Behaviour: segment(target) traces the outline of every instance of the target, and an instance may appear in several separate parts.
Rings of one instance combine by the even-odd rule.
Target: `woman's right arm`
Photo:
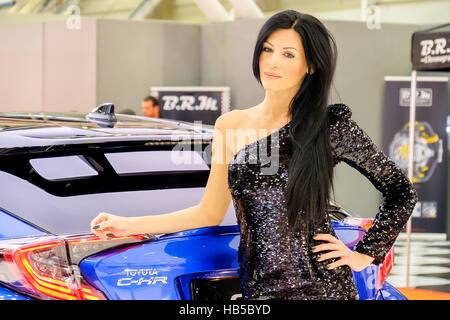
[[[218,225],[223,219],[227,211],[231,200],[231,196],[228,186],[228,167],[227,154],[228,150],[226,146],[226,130],[230,122],[230,112],[220,116],[215,122],[212,145],[211,167],[209,176],[203,196],[201,200],[197,205],[176,211],[164,214],[153,215],[134,217],[123,217],[107,213],[101,213],[91,221],[91,230],[99,237],[106,239],[108,234],[113,234],[116,236],[136,234],[157,234],[178,232],[185,230]]]

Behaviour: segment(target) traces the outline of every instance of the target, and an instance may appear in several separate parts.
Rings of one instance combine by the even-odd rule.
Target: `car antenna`
[[[113,128],[117,121],[114,111],[114,105],[115,104],[107,102],[109,103],[104,103],[100,105],[93,109],[90,113],[86,115],[86,119],[97,124],[98,125],[103,128]]]

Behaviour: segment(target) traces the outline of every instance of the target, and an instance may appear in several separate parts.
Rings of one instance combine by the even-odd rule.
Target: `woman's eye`
[[[286,53],[286,56],[291,59],[291,58],[295,58],[293,57],[295,56],[289,53]]]
[[[271,52],[272,50],[271,48],[267,47],[263,47],[262,51],[267,52]],[[294,58],[295,56],[290,53],[287,53],[284,55],[290,59]]]

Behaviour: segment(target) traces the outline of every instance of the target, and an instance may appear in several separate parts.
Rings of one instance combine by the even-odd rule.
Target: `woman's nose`
[[[271,68],[278,68],[280,63],[279,57],[275,54],[271,54],[267,61],[268,66]]]

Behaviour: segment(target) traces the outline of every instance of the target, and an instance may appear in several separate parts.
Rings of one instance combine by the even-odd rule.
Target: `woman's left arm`
[[[387,253],[394,243],[401,230],[408,220],[418,199],[417,193],[409,180],[402,170],[374,144],[368,135],[350,118],[351,114],[350,108],[343,104],[328,107],[331,114],[330,137],[336,161],[343,161],[357,170],[366,177],[383,196],[383,201],[375,218],[372,225],[366,233],[362,240],[356,245],[352,254],[347,253],[348,259],[359,268],[363,265],[378,264],[382,263]]]

